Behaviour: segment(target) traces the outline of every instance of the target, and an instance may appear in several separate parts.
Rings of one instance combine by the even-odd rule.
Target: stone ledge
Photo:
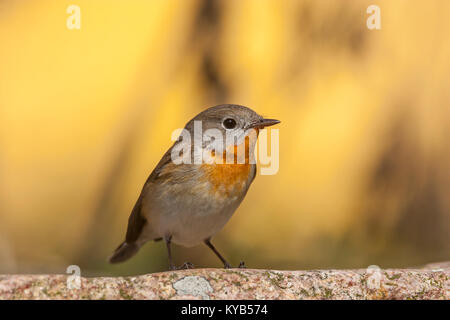
[[[446,299],[450,299],[449,288],[450,262],[431,264],[419,269],[385,269],[284,271],[251,269],[200,269],[173,271],[128,277],[116,277],[78,278],[79,289],[70,287],[77,286],[77,280],[74,276],[60,275],[0,275],[0,299],[172,299]]]

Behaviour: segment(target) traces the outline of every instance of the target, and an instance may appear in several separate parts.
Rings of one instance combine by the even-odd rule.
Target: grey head
[[[224,104],[208,108],[200,113],[187,123],[185,129],[192,132],[195,121],[201,121],[203,130],[213,129],[217,129],[225,133],[232,132],[232,131],[241,130],[245,131],[254,128],[262,128],[279,123],[280,121],[273,119],[265,119],[250,108],[241,105],[231,104]]]

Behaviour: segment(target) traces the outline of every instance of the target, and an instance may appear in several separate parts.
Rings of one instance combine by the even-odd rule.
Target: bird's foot
[[[238,268],[245,268],[243,269],[247,268],[244,261],[241,261],[239,265],[238,264]],[[224,268],[227,269],[234,268],[227,262],[224,263]]]
[[[169,266],[169,270],[172,271],[174,271],[178,269],[174,264],[170,264]]]
[[[188,262],[186,262],[178,269],[181,270],[194,269],[195,267],[192,263]]]

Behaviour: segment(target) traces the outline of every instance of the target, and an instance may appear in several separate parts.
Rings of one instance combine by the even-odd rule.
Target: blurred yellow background
[[[131,1],[83,0],[23,1],[3,0],[0,9],[0,273],[64,273],[67,265],[79,264],[83,275],[137,274],[167,269],[166,249],[162,242],[146,244],[136,257],[124,264],[111,266],[105,260],[123,239],[128,217],[145,180],[171,143],[170,134],[206,107],[223,103],[243,104],[268,117],[280,119],[280,171],[274,176],[257,176],[247,196],[234,216],[213,243],[236,266],[243,259],[249,267],[281,269],[363,267],[374,264],[384,267],[410,266],[450,258],[450,150],[449,146],[450,98],[450,37],[450,1],[398,0],[394,1],[276,0],[209,0]],[[187,260],[198,266],[220,267],[220,262],[205,245],[190,249],[174,247],[177,265]],[[366,7],[376,3],[381,9],[382,30],[368,30]],[[81,8],[81,30],[69,30],[66,25],[68,5],[75,4]]]

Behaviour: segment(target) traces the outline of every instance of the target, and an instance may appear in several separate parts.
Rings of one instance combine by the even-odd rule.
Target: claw
[[[171,264],[170,265],[169,267],[170,271],[174,271],[178,269],[177,268],[175,265]]]
[[[195,267],[192,263],[188,262],[186,262],[178,269],[183,270],[190,269],[194,269]]]

